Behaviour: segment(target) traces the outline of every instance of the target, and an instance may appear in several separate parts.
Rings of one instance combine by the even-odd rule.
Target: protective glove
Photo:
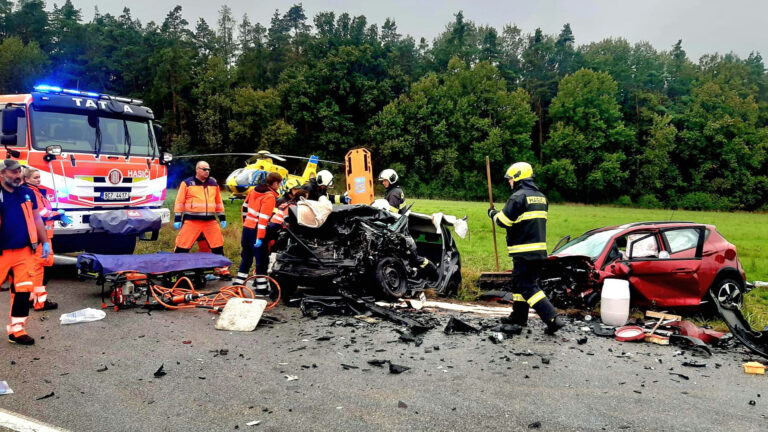
[[[348,196],[348,192],[345,192],[343,196],[343,199],[346,204],[351,204],[351,197]]]
[[[262,239],[257,239],[254,245],[255,248],[257,248],[261,247],[263,242],[262,243]]]
[[[222,229],[226,228],[227,224],[227,222],[225,221],[220,221],[220,225]]]
[[[173,226],[175,230],[176,229],[179,230],[181,228],[182,224],[182,222],[174,222]]]
[[[489,218],[493,218],[498,212],[499,211],[494,208],[489,208],[488,211],[488,216]]]
[[[59,219],[61,224],[64,226],[69,225],[73,223],[73,220],[69,217],[64,214],[61,210]]]
[[[45,242],[42,246],[43,247],[41,257],[44,259],[46,259],[50,254],[51,247],[49,242]]]

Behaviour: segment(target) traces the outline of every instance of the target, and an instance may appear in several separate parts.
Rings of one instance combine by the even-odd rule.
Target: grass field
[[[620,208],[604,206],[569,205],[552,205],[549,210],[547,243],[549,251],[565,235],[576,236],[593,228],[639,221],[666,220],[691,221],[716,225],[720,233],[736,247],[749,281],[768,280],[768,214],[758,213],[742,213],[702,212]],[[482,271],[495,271],[495,264],[490,221],[487,216],[488,203],[416,199],[408,201],[415,203],[413,210],[422,213],[442,212],[462,217],[467,215],[470,232],[466,239],[455,238],[461,254],[464,281],[460,295],[468,299],[474,292],[473,284]],[[241,201],[225,201],[229,226],[224,230],[225,252],[233,262],[233,271],[239,264],[241,222],[239,214]],[[745,314],[755,328],[761,329],[768,324],[768,290],[756,289],[746,297]],[[136,253],[150,253],[160,250],[172,250],[176,232],[169,226],[162,229],[158,242],[140,242]],[[497,230],[497,241],[500,253],[499,261],[502,270],[507,269],[510,263],[505,253],[504,230]],[[165,205],[171,209],[176,190],[169,190]],[[498,203],[496,208],[500,208],[504,203]]]

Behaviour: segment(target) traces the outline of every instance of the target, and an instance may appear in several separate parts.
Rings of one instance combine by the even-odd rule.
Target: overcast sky
[[[625,1],[613,0],[481,0],[467,1],[445,0],[304,0],[303,4],[310,23],[316,13],[322,11],[347,12],[351,15],[365,15],[369,23],[382,24],[387,17],[394,18],[401,34],[409,34],[417,40],[422,36],[431,42],[453,19],[456,12],[462,9],[466,18],[480,25],[491,25],[500,30],[506,24],[515,24],[528,34],[539,27],[547,34],[557,34],[565,23],[570,23],[578,45],[610,37],[623,37],[631,42],[648,41],[659,50],[667,50],[679,39],[683,39],[683,47],[694,62],[703,54],[734,52],[744,58],[752,51],[758,51],[765,56],[768,51],[768,32],[765,27],[768,14],[768,0],[733,0],[727,1],[699,0],[641,0]],[[276,8],[282,13],[299,1],[264,0],[72,0],[74,5],[82,10],[86,21],[93,17],[94,5],[98,4],[100,12],[119,15],[125,5],[129,5],[133,15],[145,24],[151,20],[161,24],[169,10],[179,3],[183,8],[183,16],[193,26],[200,16],[214,28],[219,8],[225,3],[229,5],[238,21],[246,12],[252,23],[258,22],[267,27]],[[47,0],[49,7],[64,0]]]

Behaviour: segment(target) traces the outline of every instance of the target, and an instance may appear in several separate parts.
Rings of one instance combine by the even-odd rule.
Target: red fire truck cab
[[[161,129],[154,121],[153,112],[138,100],[39,84],[31,94],[0,95],[2,134],[0,142],[0,158],[16,158],[21,164],[37,168],[41,174],[41,185],[54,209],[64,209],[74,222],[66,227],[57,221],[53,243],[55,253],[85,250],[98,253],[125,254],[133,253],[138,234],[129,230],[118,232],[103,229],[102,225],[90,222],[104,217],[106,213],[151,219],[155,222],[152,238],[156,238],[157,218],[164,224],[170,222],[170,211],[162,206],[166,193],[167,167],[172,155],[160,152],[159,142]]]

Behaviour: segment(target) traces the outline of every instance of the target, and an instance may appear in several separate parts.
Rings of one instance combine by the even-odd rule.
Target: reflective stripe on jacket
[[[183,219],[212,220],[217,218],[221,221],[225,221],[226,219],[224,207],[217,181],[211,177],[202,182],[195,177],[191,177],[184,180],[180,185],[174,206],[175,222],[179,222]]]
[[[50,202],[45,195],[39,188],[32,185],[26,185],[34,192],[36,200],[38,212],[43,220],[48,238],[51,239],[54,233],[54,221],[59,219],[60,214],[52,209]]]
[[[276,192],[265,185],[260,185],[251,190],[245,200],[242,207],[243,219],[243,228],[257,228],[257,239],[261,239],[265,237],[267,224],[272,216],[278,194]]]
[[[275,207],[273,214],[269,222],[274,224],[278,224],[285,227],[285,220],[291,207],[296,206],[296,202],[292,201],[286,201]]]
[[[538,189],[533,180],[523,180],[515,184],[515,189],[503,209],[494,215],[494,221],[499,226],[506,229],[507,233],[506,237],[508,256],[516,258],[534,259],[547,257],[546,240],[546,227],[548,207],[547,199]]]

